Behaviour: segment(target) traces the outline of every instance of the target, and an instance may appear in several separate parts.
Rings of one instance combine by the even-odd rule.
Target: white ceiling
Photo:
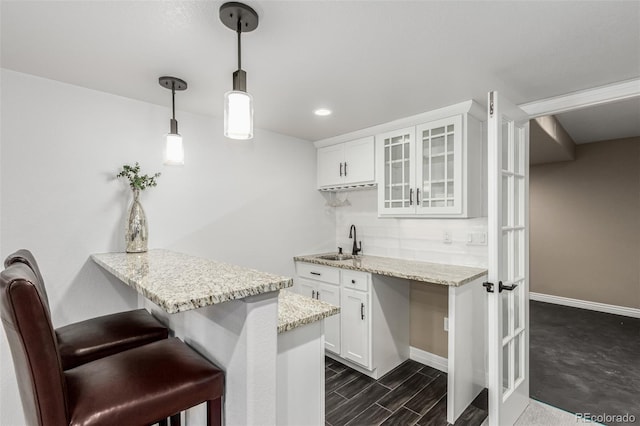
[[[576,144],[580,144],[605,140],[640,136],[640,97],[636,97],[627,100],[571,111],[555,115],[565,130],[569,133]]]
[[[473,98],[484,105],[487,91],[497,89],[518,104],[634,78],[640,77],[640,1],[567,2],[563,1],[477,2],[442,1],[246,1],[261,15],[258,29],[243,36],[243,68],[248,72],[248,90],[255,98],[255,126],[314,141]],[[177,109],[221,117],[223,93],[231,89],[231,75],[235,68],[235,34],[218,20],[219,1],[43,1],[1,1],[1,61],[2,67],[162,105],[170,105],[170,94],[156,83],[160,75],[173,75],[187,80],[190,89],[177,95]],[[315,117],[311,111],[321,106],[335,110],[331,117]]]

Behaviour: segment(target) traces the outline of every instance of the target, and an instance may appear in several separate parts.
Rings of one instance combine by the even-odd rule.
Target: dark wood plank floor
[[[377,381],[327,357],[325,359],[326,425],[331,426],[411,425],[426,426],[447,425],[446,411],[447,374],[409,359]],[[455,425],[479,426],[487,416],[487,396],[486,390],[465,410]]]

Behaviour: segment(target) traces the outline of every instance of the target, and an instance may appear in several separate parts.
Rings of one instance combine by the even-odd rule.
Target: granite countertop
[[[331,304],[303,296],[288,290],[282,290],[279,295],[278,306],[278,334],[282,333],[303,325],[315,322],[336,314],[340,313],[340,308]]]
[[[277,291],[293,285],[293,280],[288,277],[276,275],[238,266],[161,249],[155,249],[144,253],[110,253],[94,254],[90,256],[95,262],[170,314],[180,312],[269,292]]]
[[[487,270],[481,268],[434,263],[402,259],[363,255],[350,260],[334,261],[319,258],[322,254],[293,257],[295,261],[310,263],[345,269],[360,271],[381,275],[450,286],[460,286],[487,274]]]

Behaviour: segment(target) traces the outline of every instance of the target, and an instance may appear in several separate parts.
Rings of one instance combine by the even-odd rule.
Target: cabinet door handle
[[[410,191],[410,197],[409,202],[410,200],[410,205],[413,205],[413,188],[411,188]]]
[[[364,312],[364,303],[361,303],[361,319],[363,320],[365,319]]]
[[[341,161],[340,166],[340,175],[342,178],[343,174],[343,164]]]
[[[312,275],[321,276],[321,273],[315,272],[314,273],[313,271],[309,273]]]
[[[351,281],[352,284],[356,284],[356,282],[353,278]]]
[[[420,206],[420,190],[418,187],[416,190],[416,205]]]
[[[347,164],[345,161],[344,166],[344,175],[346,178],[347,174]]]
[[[319,298],[320,294],[318,290],[316,293],[316,299],[319,300]]]
[[[312,297],[314,300],[316,296],[315,295],[315,290],[312,290]]]

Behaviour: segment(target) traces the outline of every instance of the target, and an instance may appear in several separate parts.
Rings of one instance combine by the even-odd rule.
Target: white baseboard
[[[434,354],[414,347],[410,347],[410,352],[409,357],[413,360],[434,368],[440,371],[447,373],[448,369],[448,359]]]
[[[640,309],[607,304],[563,297],[539,293],[531,292],[530,291],[529,296],[531,300],[579,308],[596,311],[625,316],[636,318],[640,318]]]

